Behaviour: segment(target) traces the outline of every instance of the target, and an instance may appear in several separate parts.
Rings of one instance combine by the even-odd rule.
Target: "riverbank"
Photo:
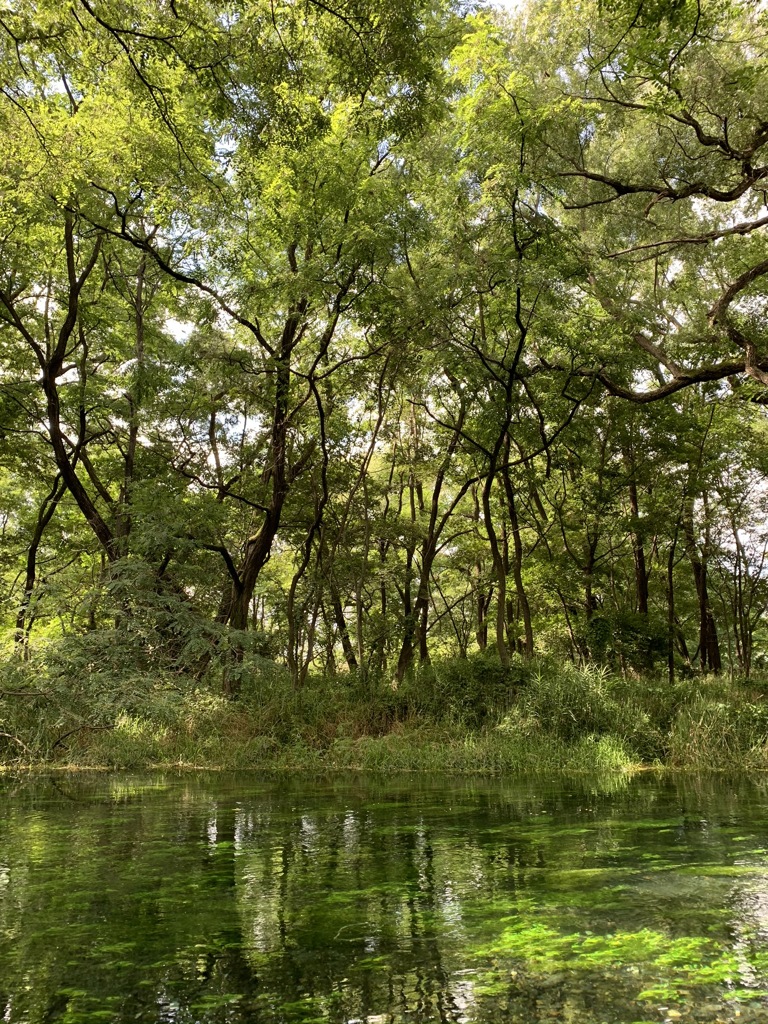
[[[264,660],[252,663],[244,674],[241,696],[233,702],[219,695],[217,682],[138,674],[106,679],[93,670],[77,675],[41,664],[4,663],[0,696],[0,763],[7,765],[121,769],[182,768],[303,771],[350,770],[504,774],[563,771],[630,771],[645,767],[723,771],[768,769],[768,705],[762,683],[694,676],[670,685],[663,676],[626,677],[593,667],[581,669],[544,660],[530,664],[516,663],[507,672],[486,655],[436,664],[396,688],[387,680],[345,676],[309,678],[303,690],[295,691],[282,668]]]

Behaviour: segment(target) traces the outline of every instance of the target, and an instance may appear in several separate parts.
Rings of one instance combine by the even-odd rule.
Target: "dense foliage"
[[[512,661],[547,655],[624,674],[730,671],[748,679],[767,657],[766,484],[768,142],[765,5],[754,0],[532,2],[513,16],[452,0],[175,0],[82,0],[70,7],[43,0],[19,0],[0,17],[0,253],[0,587],[9,665],[32,661],[73,692],[88,691],[78,721],[97,723],[143,699],[139,679],[239,693],[271,662],[284,666],[298,691],[311,675],[402,683],[431,663],[487,653],[500,689],[515,683]],[[18,680],[4,694],[6,707],[30,697]]]

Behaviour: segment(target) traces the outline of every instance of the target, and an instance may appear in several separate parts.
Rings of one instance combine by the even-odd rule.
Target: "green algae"
[[[613,1024],[674,1020],[750,1022],[768,1020],[768,860],[762,852],[768,821],[763,789],[746,783],[721,787],[645,778],[618,791],[591,779],[496,783],[372,779],[309,783],[220,777],[24,780],[3,787],[0,840],[0,1013],[9,1024],[129,1024],[318,1024],[435,1022]]]

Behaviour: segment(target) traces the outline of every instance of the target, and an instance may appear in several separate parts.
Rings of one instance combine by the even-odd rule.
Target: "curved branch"
[[[658,388],[648,391],[639,392],[614,382],[602,371],[597,372],[597,378],[606,388],[611,395],[625,399],[637,404],[646,404],[657,401],[695,384],[716,381],[751,371],[746,359],[736,362],[730,362],[707,367],[680,375]],[[755,368],[762,371],[768,371],[768,359],[754,364]]]
[[[768,216],[753,221],[743,222],[728,228],[705,233],[697,236],[683,236],[635,246],[607,254],[606,258],[613,259],[637,252],[668,247],[672,248],[678,246],[690,244],[703,244],[732,235],[745,235],[764,226],[768,225]],[[647,258],[655,258],[655,254],[653,254]]]
[[[712,324],[717,323],[737,295],[759,277],[768,274],[768,260],[765,260],[738,277],[727,288],[709,312],[709,319]]]
[[[198,541],[194,537],[190,536],[185,539],[191,540],[195,546],[221,555],[227,568],[228,572],[238,591],[242,591],[243,585],[240,577],[231,555],[225,546],[221,545],[210,544]]]
[[[79,214],[82,218],[104,233],[127,242],[135,248],[149,255],[163,272],[178,282],[191,285],[211,297],[225,313],[251,333],[268,355],[274,356],[275,350],[264,338],[257,323],[240,314],[212,287],[196,277],[176,269],[150,244],[149,240],[135,235],[127,229],[127,213],[120,209],[116,195],[110,190],[94,181],[89,183],[98,191],[111,197],[116,215],[121,219],[121,226],[118,230],[93,220],[83,213]]]
[[[30,757],[34,757],[34,753],[19,737],[7,732],[0,732],[0,737],[6,738],[13,741],[23,748]]]

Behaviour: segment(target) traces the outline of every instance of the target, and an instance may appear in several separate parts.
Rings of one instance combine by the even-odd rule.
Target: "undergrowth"
[[[242,664],[240,698],[234,702],[221,695],[221,679],[214,665],[205,674],[139,667],[126,673],[118,658],[99,658],[79,647],[35,651],[27,663],[11,657],[0,668],[0,762],[10,764],[124,768],[180,766],[234,769],[425,771],[503,773],[566,771],[623,771],[646,764],[681,769],[768,769],[768,702],[759,685],[711,677],[691,677],[670,685],[663,677],[624,678],[595,667],[582,668],[547,660],[502,667],[489,653],[428,666],[396,688],[389,679],[348,674],[332,677],[310,676],[302,690],[293,690],[286,669],[250,651]]]

